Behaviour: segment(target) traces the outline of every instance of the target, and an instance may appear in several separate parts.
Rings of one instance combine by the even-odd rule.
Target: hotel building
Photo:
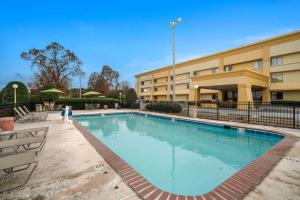
[[[290,33],[268,39],[214,54],[190,60],[176,64],[175,76],[172,73],[172,65],[135,75],[136,81],[135,89],[138,95],[146,100],[163,101],[172,100],[173,89],[172,85],[175,78],[176,90],[176,101],[214,100],[218,99],[222,101],[230,100],[242,102],[251,101],[261,101],[265,102],[282,100],[287,101],[300,101],[300,31]]]

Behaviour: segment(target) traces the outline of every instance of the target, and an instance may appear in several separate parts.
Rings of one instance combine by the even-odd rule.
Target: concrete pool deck
[[[40,155],[40,161],[38,166],[30,180],[25,186],[0,195],[0,199],[79,199],[130,200],[139,199],[135,194],[121,179],[116,173],[104,160],[74,126],[73,124],[66,124],[62,122],[58,113],[50,113],[48,120],[43,122],[21,123],[16,123],[16,129],[46,126],[50,127],[46,144]],[[268,176],[251,192],[244,198],[248,200],[265,199],[297,199],[300,195],[300,142],[298,141],[285,157],[276,165]],[[259,126],[246,124],[242,125],[251,128],[259,127],[268,130],[283,131],[300,137],[300,130]],[[74,114],[85,114],[115,112],[125,112],[130,110],[95,110],[93,111],[75,111]],[[240,123],[226,122],[229,125],[240,125]],[[211,120],[206,120],[196,119],[202,121],[211,122]],[[212,121],[215,123],[223,123],[218,121]],[[97,169],[96,165],[101,165]]]

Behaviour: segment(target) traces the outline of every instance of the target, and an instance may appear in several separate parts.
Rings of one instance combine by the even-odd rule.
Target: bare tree
[[[121,81],[119,87],[120,90],[124,92],[126,92],[130,87],[130,83],[127,81]]]
[[[88,82],[88,88],[91,89],[96,90],[97,83],[98,79],[98,74],[97,72],[93,72],[90,76]]]
[[[109,86],[110,89],[113,89],[118,90],[119,82],[118,83],[120,75],[118,71],[114,71],[111,67],[107,65],[103,65],[102,69],[101,74],[107,82]]]
[[[37,67],[38,71],[35,75],[36,80],[35,81],[37,85],[41,86],[45,84],[45,82],[53,84],[57,88],[65,90],[69,88],[71,81],[72,77],[79,75],[83,71],[81,71],[80,67],[82,63],[76,55],[70,50],[66,49],[61,45],[55,42],[54,42],[42,49],[30,49],[26,52],[21,53],[21,57],[23,60],[30,61],[32,67]]]
[[[107,82],[102,74],[98,74],[97,72],[94,72],[90,75],[88,83],[88,88],[99,92],[104,95],[106,95],[107,94],[109,90],[109,86]]]

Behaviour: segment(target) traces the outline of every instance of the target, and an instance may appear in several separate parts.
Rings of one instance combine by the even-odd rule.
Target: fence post
[[[216,104],[217,110],[217,120],[219,120],[219,111],[218,104]]]
[[[187,101],[187,105],[188,113],[187,111],[188,116],[187,114],[188,118],[190,116],[189,113],[189,101]]]
[[[248,125],[250,122],[250,113],[251,109],[250,102],[248,102]]]
[[[296,108],[294,105],[293,110],[293,128],[296,128]]]

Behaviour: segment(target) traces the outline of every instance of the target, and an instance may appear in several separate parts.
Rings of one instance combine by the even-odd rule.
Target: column
[[[190,88],[189,92],[189,96],[188,101],[195,101],[195,96],[196,92],[194,88]]]
[[[263,88],[262,91],[262,102],[270,102],[270,92],[269,88]]]
[[[239,84],[238,87],[238,103],[242,103],[240,104],[238,104],[238,109],[248,109],[248,104],[245,103],[248,102],[253,102],[253,100],[251,86],[250,84]]]

